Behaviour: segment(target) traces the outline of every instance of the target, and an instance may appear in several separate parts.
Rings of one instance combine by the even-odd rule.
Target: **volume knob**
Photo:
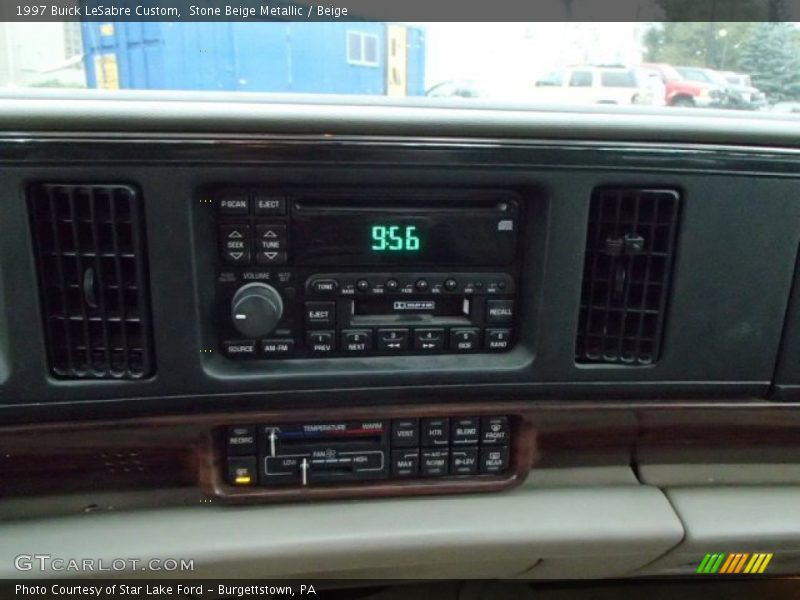
[[[242,335],[251,338],[257,338],[264,337],[270,334],[281,319],[283,312],[283,301],[277,290],[268,284],[262,283],[250,283],[239,288],[232,299],[232,318],[234,326]]]

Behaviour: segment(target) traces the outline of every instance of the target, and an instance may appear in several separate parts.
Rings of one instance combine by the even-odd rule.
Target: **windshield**
[[[278,94],[342,95],[418,103],[512,103],[530,106],[645,106],[664,111],[674,107],[770,111],[779,104],[784,115],[786,103],[800,102],[800,29],[797,23],[734,22],[554,23],[410,23],[347,21],[311,22],[138,22],[113,20],[58,22],[0,22],[0,86],[8,93],[19,89],[152,90]],[[708,95],[706,88],[747,82],[759,91],[745,100]]]

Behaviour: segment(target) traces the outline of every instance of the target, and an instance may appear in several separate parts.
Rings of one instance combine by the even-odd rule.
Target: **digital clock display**
[[[417,226],[387,223],[385,224],[374,224],[371,228],[371,250],[382,253],[385,252],[389,253],[418,252],[421,250],[422,243]]]
[[[321,266],[436,265],[506,265],[512,263],[516,254],[519,204],[513,192],[434,192],[411,194],[396,192],[320,195],[304,194],[293,200],[291,206],[290,254],[295,265]]]

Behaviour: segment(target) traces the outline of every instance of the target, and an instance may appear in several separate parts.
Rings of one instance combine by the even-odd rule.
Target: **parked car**
[[[695,81],[687,80],[683,75],[670,65],[659,63],[644,63],[641,68],[655,71],[659,73],[665,86],[665,104],[678,107],[716,107],[721,106],[724,100],[724,93],[720,86],[704,81]]]
[[[721,107],[730,108],[755,110],[765,108],[767,104],[766,95],[749,83],[749,77],[733,73],[731,78],[722,73],[710,69],[694,67],[676,67],[677,71],[687,80],[715,85],[724,90],[724,99]]]
[[[562,70],[552,72],[543,78],[536,81],[536,101],[557,104],[653,104],[655,100],[652,88],[642,78],[635,69],[619,66],[603,66],[584,65],[580,66],[572,66]]]

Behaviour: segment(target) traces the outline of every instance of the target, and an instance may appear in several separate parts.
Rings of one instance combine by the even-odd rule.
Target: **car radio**
[[[216,205],[218,241],[215,316],[222,354],[232,359],[264,359],[489,352],[507,351],[514,345],[519,267],[519,246],[522,202],[515,192],[462,190],[430,191],[410,190],[284,191],[222,187],[211,191]]]

